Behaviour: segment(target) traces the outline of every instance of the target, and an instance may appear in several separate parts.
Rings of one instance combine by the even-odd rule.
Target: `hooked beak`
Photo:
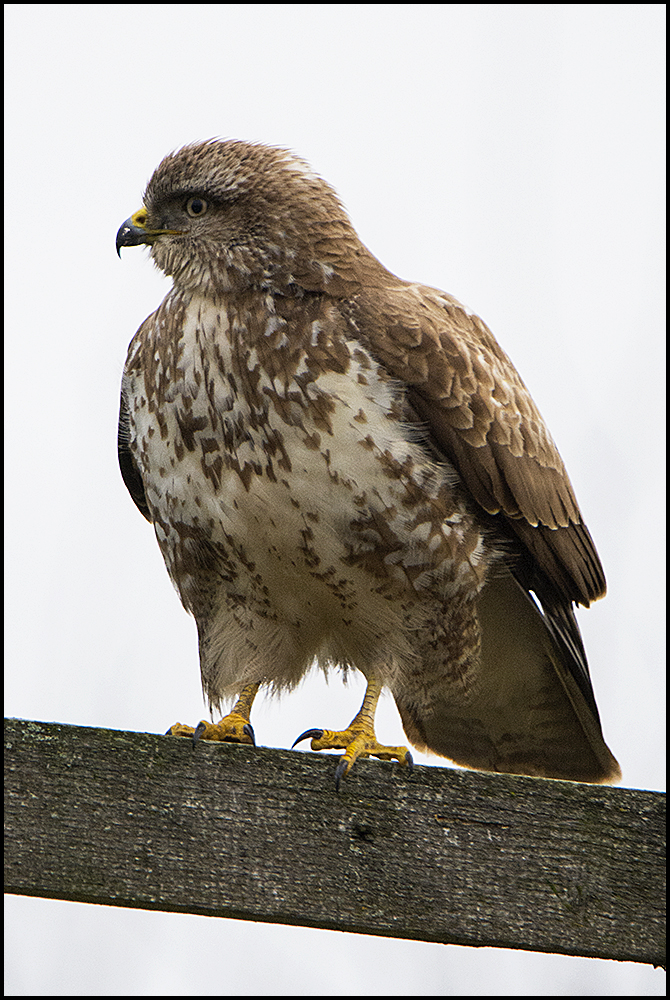
[[[140,245],[152,245],[156,239],[162,235],[181,235],[183,231],[167,229],[149,229],[146,225],[148,214],[147,209],[143,208],[135,213],[122,224],[117,233],[116,240],[116,247],[119,258],[121,248]]]

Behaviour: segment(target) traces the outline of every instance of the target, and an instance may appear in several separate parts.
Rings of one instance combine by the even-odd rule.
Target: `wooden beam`
[[[198,744],[179,738],[16,720],[5,720],[5,891],[86,902],[292,924],[461,945],[504,947],[661,964],[664,960],[664,794],[420,766],[411,774],[394,763],[361,760],[335,793],[333,756],[223,744]]]

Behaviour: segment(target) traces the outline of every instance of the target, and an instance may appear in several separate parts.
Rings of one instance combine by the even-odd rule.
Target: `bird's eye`
[[[197,197],[193,197],[188,200],[186,204],[186,210],[189,216],[196,218],[203,216],[206,212],[208,207],[207,203],[204,199]]]

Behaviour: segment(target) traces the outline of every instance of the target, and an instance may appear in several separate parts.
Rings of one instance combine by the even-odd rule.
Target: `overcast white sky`
[[[481,314],[519,368],[559,445],[608,576],[609,596],[580,617],[606,738],[622,767],[626,787],[664,788],[663,589],[664,517],[663,112],[664,4],[67,5],[6,4],[6,563],[7,567],[6,716],[153,732],[203,717],[194,623],[180,608],[151,531],[126,493],[115,461],[118,388],[128,341],[168,288],[141,250],[115,256],[114,237],[121,222],[139,207],[145,182],[165,153],[187,142],[217,135],[291,146],[337,188],[364,242],[394,273],[448,290]],[[356,995],[651,996],[665,993],[663,973],[633,964],[452,947],[223,920],[7,896],[6,995]],[[253,718],[259,743],[286,747],[308,726],[345,724],[358,706],[361,688],[312,678],[279,705],[260,705]],[[398,716],[389,698],[378,715],[381,740],[404,742]]]

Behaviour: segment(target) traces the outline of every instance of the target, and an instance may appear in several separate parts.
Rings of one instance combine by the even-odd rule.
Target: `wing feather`
[[[119,464],[123,480],[136,506],[147,520],[152,521],[148,505],[143,481],[130,447],[129,413],[124,391],[122,386],[120,402],[117,443]]]
[[[449,295],[427,287],[397,281],[399,285],[357,297],[354,320],[359,334],[392,375],[408,385],[408,400],[420,419],[424,421],[436,446],[452,462],[476,502],[490,515],[499,515],[507,530],[520,540],[543,573],[566,600],[588,605],[606,592],[604,573],[592,539],[583,521],[566,469],[548,430],[523,381],[485,324]]]

